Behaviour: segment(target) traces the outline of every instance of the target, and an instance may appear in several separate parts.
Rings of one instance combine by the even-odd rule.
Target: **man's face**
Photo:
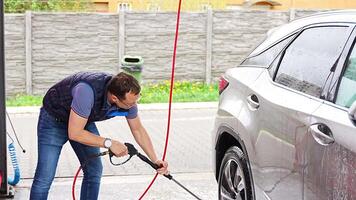
[[[136,105],[140,98],[141,97],[140,94],[135,95],[134,93],[130,92],[128,93],[126,93],[125,98],[126,96],[125,100],[123,100],[117,99],[116,104],[117,106],[121,108],[128,109],[134,106],[135,105]]]

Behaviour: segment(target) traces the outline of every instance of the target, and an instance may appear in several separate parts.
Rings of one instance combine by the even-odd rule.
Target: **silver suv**
[[[268,32],[266,39],[237,67],[227,70],[220,81],[220,100],[215,122],[213,164],[219,187],[219,199],[266,199],[301,200],[356,199],[356,44],[356,11],[339,11],[319,14],[296,20]]]

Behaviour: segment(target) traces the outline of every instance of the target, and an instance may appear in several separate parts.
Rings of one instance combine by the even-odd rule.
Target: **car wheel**
[[[227,150],[221,164],[219,174],[218,188],[219,192],[219,200],[252,200],[252,193],[249,172],[247,167],[247,163],[246,158],[242,151],[238,147],[234,146]]]

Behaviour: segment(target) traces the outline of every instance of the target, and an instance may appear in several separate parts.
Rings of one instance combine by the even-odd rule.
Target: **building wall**
[[[114,13],[118,12],[118,5],[121,3],[128,3],[131,5],[131,9],[134,11],[149,11],[149,10],[153,11],[155,7],[159,8],[159,11],[176,11],[178,6],[178,1],[176,0],[93,0],[94,4],[98,8],[102,2],[107,2],[109,6],[107,12],[111,12]],[[200,1],[192,0],[188,0],[186,1],[182,1],[181,10],[184,11],[200,11],[204,10],[203,7],[205,5],[210,5],[214,9],[223,9],[227,6],[224,0],[198,0]]]
[[[118,14],[78,13],[27,13],[27,17],[22,14],[5,16],[6,60],[6,90],[8,95],[12,95],[25,92],[27,87],[32,89],[33,94],[43,94],[51,85],[74,72],[83,71],[103,71],[115,74],[120,71],[120,59],[122,55],[135,55],[142,56],[144,60],[143,82],[154,82],[170,79],[173,51],[176,17],[176,12],[162,12],[158,13],[146,12],[129,12]],[[223,11],[188,13],[182,12],[178,41],[176,65],[176,80],[187,80],[206,81],[215,80],[228,68],[237,66],[256,44],[263,39],[266,32],[271,28],[288,22],[290,18],[290,13],[283,11],[252,11],[239,10],[235,11]],[[295,16],[301,16],[315,12],[315,11],[296,10]],[[31,18],[31,23],[26,19]]]
[[[274,10],[289,10],[290,8],[305,9],[345,9],[356,8],[356,0],[271,0],[281,4],[281,6],[262,6],[264,1],[265,0],[261,0],[260,5],[249,7],[255,9],[264,9],[268,8]],[[176,0],[93,0],[94,4],[96,4],[97,10],[104,5],[98,3],[106,2],[108,5],[107,11],[104,12],[110,12],[114,13],[118,12],[118,4],[123,3],[129,3],[133,11],[147,11],[151,8],[159,7],[159,11],[177,11],[178,1]],[[210,5],[212,9],[217,10],[221,10],[226,9],[232,7],[241,7],[245,9],[250,9],[243,6],[250,1],[244,0],[188,0],[182,1],[182,5],[181,7],[182,11],[202,11],[204,5]],[[264,2],[269,2],[267,0]]]
[[[282,4],[282,6],[277,6],[272,9],[281,10],[287,10],[291,8],[302,9],[347,9],[356,8],[356,1],[354,0],[303,0],[273,0]]]

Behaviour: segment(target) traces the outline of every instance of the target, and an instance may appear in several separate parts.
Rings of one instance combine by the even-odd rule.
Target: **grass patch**
[[[42,104],[42,102],[43,96],[34,96],[30,95],[18,94],[18,95],[6,99],[6,106],[10,106],[14,107],[19,106],[41,106]]]
[[[201,102],[218,101],[218,85],[216,84],[207,85],[207,84],[199,82],[178,81],[174,83],[173,98],[173,102]],[[156,84],[147,84],[142,86],[142,97],[139,103],[163,103],[168,102],[169,96],[170,82],[166,81],[165,82]]]
[[[218,84],[212,84],[208,85],[204,83],[199,82],[177,81],[174,85],[173,98],[173,102],[203,102],[218,101]],[[166,103],[169,99],[169,94],[170,84],[169,80],[164,82],[155,84],[146,84],[142,85],[142,90],[141,92],[142,96],[139,103]],[[35,96],[19,94],[13,97],[8,98],[6,102],[6,106],[41,106],[43,96]]]

